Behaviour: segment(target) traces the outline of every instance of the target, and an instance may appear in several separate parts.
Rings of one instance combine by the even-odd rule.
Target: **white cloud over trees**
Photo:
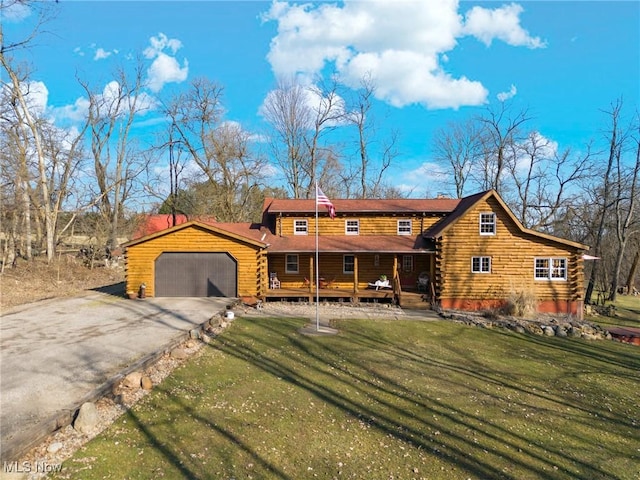
[[[157,93],[163,88],[166,83],[179,83],[185,81],[188,75],[189,68],[188,59],[183,60],[182,67],[174,55],[182,46],[181,40],[168,38],[164,33],[159,33],[158,36],[150,38],[150,46],[144,50],[143,55],[148,59],[153,60],[147,71],[148,78],[147,83],[148,87],[152,92]]]
[[[361,1],[345,0],[344,4],[293,4],[275,1],[262,20],[278,22],[277,35],[272,39],[268,59],[276,76],[290,78],[295,76],[310,79],[320,75],[325,68],[333,67],[344,85],[357,88],[365,75],[369,75],[376,83],[376,97],[396,107],[419,103],[432,109],[479,105],[486,103],[488,92],[479,80],[473,80],[464,75],[455,76],[445,70],[442,63],[446,63],[447,53],[455,49],[459,38],[473,36],[488,46],[496,39],[513,46],[544,47],[544,41],[537,37],[533,37],[520,25],[521,5],[511,4],[492,9],[473,6],[464,17],[459,11],[460,6],[458,0],[435,0],[416,2],[391,2],[379,0]]]

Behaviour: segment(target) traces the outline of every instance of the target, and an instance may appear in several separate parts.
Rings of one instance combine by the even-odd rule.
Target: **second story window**
[[[480,213],[479,227],[479,231],[480,235],[496,235],[496,217],[495,213],[490,213]]]
[[[411,235],[412,231],[412,221],[410,220],[398,220],[397,227],[397,234],[400,235]]]
[[[359,235],[359,220],[346,220],[345,225],[345,234],[348,235]]]
[[[307,220],[294,220],[294,235],[308,235],[308,225]]]

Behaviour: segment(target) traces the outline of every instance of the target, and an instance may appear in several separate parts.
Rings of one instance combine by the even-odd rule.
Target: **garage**
[[[155,280],[156,296],[165,297],[237,297],[237,262],[227,252],[164,252],[155,260]]]
[[[134,297],[144,284],[146,297],[231,297],[258,296],[263,285],[267,285],[268,277],[266,255],[266,245],[262,240],[263,233],[251,224],[205,224],[194,220],[152,233],[125,243],[126,292],[128,297]]]

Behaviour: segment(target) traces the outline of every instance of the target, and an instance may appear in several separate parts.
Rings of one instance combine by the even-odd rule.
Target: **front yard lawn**
[[[344,320],[337,323],[338,336],[303,336],[297,331],[306,321],[286,318],[239,318],[222,334],[181,367],[102,434],[77,452],[56,478],[99,479],[315,479],[573,479],[637,479],[640,472],[640,348],[611,341],[593,341],[524,335],[501,329],[485,329],[446,322]]]

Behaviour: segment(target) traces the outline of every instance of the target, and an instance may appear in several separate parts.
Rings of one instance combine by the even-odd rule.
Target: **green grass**
[[[239,318],[209,346],[176,371],[129,412],[64,463],[63,473],[54,478],[101,479],[313,479],[570,479],[640,479],[640,348],[619,343],[521,335],[503,329],[484,329],[445,322],[348,320],[337,322],[338,336],[307,337],[297,332],[304,320]]]
[[[626,295],[617,295],[615,303],[616,315],[612,317],[601,315],[595,315],[587,316],[586,319],[592,322],[599,324],[605,328],[617,326],[640,328],[640,296]],[[609,304],[612,302],[606,302]]]

